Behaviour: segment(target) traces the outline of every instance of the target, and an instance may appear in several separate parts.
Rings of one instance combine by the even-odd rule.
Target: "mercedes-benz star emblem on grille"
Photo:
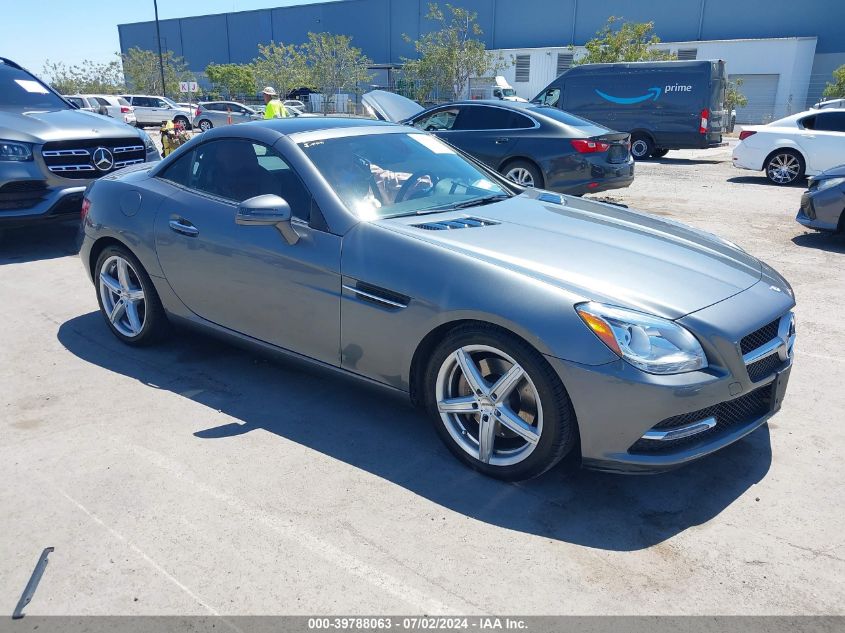
[[[99,147],[94,150],[92,158],[94,166],[100,171],[105,172],[111,170],[114,165],[114,160],[111,152],[107,148]]]

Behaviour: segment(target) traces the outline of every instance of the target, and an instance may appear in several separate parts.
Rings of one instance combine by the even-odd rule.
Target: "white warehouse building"
[[[816,50],[817,37],[796,37],[795,38],[741,39],[679,42],[662,42],[655,48],[673,52],[681,59],[719,59],[725,61],[727,73],[732,81],[742,79],[740,90],[748,99],[747,107],[737,108],[737,123],[765,123],[808,108],[808,92]],[[500,74],[513,86],[519,96],[530,100],[540,93],[550,82],[572,65],[573,59],[584,53],[584,47],[551,47],[545,48],[499,49],[492,52],[501,54],[508,65]]]

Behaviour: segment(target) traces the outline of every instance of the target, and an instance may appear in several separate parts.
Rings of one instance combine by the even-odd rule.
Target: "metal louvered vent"
[[[695,60],[697,57],[697,48],[687,48],[683,49],[678,49],[677,54],[677,60]]]
[[[428,230],[448,230],[480,227],[496,225],[500,223],[495,221],[474,217],[461,218],[411,225],[417,228]]]
[[[570,53],[558,53],[557,56],[556,70],[556,74],[559,76],[573,65],[574,54]]]
[[[530,79],[530,65],[531,55],[517,55],[515,58],[515,82],[528,82]]]

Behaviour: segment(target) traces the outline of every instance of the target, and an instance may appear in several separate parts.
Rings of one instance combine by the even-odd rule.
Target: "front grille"
[[[816,220],[816,214],[810,193],[811,192],[805,192],[802,196],[800,205],[801,209],[806,217],[812,220]]]
[[[98,177],[131,164],[144,163],[146,156],[146,151],[143,144],[133,139],[120,138],[118,139],[87,139],[72,141],[61,141],[46,143],[41,152],[46,165],[50,171],[65,178],[74,179],[89,179]],[[94,165],[94,154],[99,147],[109,150],[113,163],[112,167],[104,170]]]
[[[654,426],[653,430],[664,430],[684,426],[713,416],[717,422],[716,426],[704,432],[688,437],[665,441],[640,439],[629,448],[628,453],[667,453],[701,441],[710,441],[740,426],[752,423],[768,413],[771,407],[773,382],[737,398],[697,411],[669,418]]]
[[[44,199],[48,191],[47,186],[45,181],[37,180],[28,180],[26,181],[16,181],[10,182],[0,187],[0,210],[10,210],[27,209],[33,207]]]
[[[749,377],[752,382],[758,382],[772,375],[785,362],[780,359],[779,354],[775,353],[746,366]]]
[[[627,145],[623,144],[612,144],[609,149],[608,154],[608,163],[623,163],[627,162],[629,153]]]
[[[742,338],[740,343],[741,353],[744,355],[761,347],[777,337],[780,319],[777,319]]]

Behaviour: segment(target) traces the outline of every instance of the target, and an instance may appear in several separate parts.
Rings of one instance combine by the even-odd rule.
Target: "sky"
[[[99,62],[110,61],[119,49],[117,24],[154,20],[153,0],[0,0],[0,56],[11,59],[39,75],[46,60],[63,62],[70,65],[89,59]],[[308,4],[315,0],[173,0],[158,0],[159,19],[165,19],[235,11]]]

